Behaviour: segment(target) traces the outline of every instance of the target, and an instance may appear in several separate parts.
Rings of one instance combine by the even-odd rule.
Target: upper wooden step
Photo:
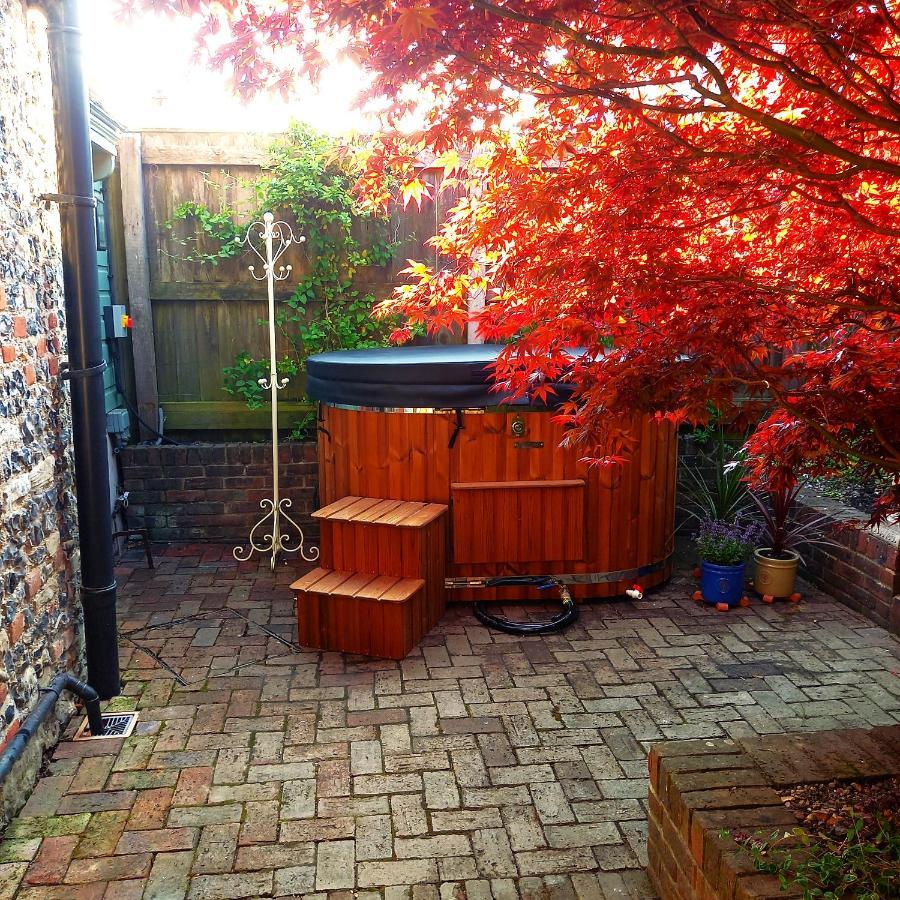
[[[408,578],[316,568],[290,585],[294,591],[317,594],[351,597],[388,603],[407,603],[425,583],[422,579]]]
[[[447,512],[447,506],[443,504],[412,501],[389,500],[354,496],[347,496],[313,513],[313,517],[321,520],[365,523],[404,528],[422,528]]]

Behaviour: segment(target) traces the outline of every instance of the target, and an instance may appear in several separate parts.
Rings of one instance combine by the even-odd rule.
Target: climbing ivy
[[[368,267],[388,266],[395,246],[388,238],[388,221],[360,208],[352,194],[357,175],[351,155],[342,153],[336,141],[300,123],[293,124],[284,138],[272,146],[270,162],[259,179],[250,184],[256,207],[246,213],[223,204],[217,212],[195,202],[184,202],[176,208],[169,229],[179,220],[194,224],[195,233],[180,243],[191,248],[186,258],[215,265],[244,251],[241,240],[247,225],[269,211],[282,215],[288,212],[295,223],[295,233],[305,236],[310,267],[300,278],[291,296],[276,305],[275,325],[290,347],[288,354],[276,364],[281,376],[298,376],[309,355],[327,350],[384,346],[398,319],[373,317],[374,295],[357,289],[358,274]],[[249,408],[259,408],[269,397],[260,386],[257,379],[268,375],[268,360],[243,351],[224,372],[224,390],[245,400]],[[365,220],[371,236],[363,246],[354,234],[357,224]],[[295,425],[295,435],[301,436],[309,422]]]

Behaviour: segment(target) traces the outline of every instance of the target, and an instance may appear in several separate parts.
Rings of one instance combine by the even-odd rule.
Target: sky
[[[116,17],[117,0],[80,0],[84,35],[85,67],[91,92],[126,129],[176,128],[202,130],[274,132],[283,130],[293,118],[304,121],[321,130],[338,135],[363,130],[361,115],[352,108],[362,82],[360,71],[350,63],[333,64],[317,90],[308,85],[299,85],[289,103],[275,95],[261,95],[249,102],[232,95],[225,76],[191,60],[195,44],[189,23],[147,13],[127,24]]]

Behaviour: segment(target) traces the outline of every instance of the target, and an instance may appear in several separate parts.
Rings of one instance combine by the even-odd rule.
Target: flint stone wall
[[[70,417],[67,390],[58,378],[60,357],[65,352],[65,315],[63,305],[58,216],[55,209],[46,209],[39,196],[56,190],[53,118],[44,18],[27,10],[23,0],[0,0],[0,748],[10,741],[37,700],[40,688],[61,670],[80,671],[81,643],[75,583],[77,569]],[[52,721],[32,740],[27,753],[4,786],[2,801],[4,813],[23,803],[40,767],[42,749],[56,738],[57,721]],[[61,718],[73,708],[62,702],[57,709]]]

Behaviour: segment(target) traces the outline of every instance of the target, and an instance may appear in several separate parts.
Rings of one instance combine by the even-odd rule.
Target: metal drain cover
[[[83,741],[95,739],[129,737],[134,730],[138,716],[138,712],[129,712],[125,713],[102,713],[103,731],[100,735],[95,735],[90,732],[88,718],[83,720],[76,733],[73,741]]]

